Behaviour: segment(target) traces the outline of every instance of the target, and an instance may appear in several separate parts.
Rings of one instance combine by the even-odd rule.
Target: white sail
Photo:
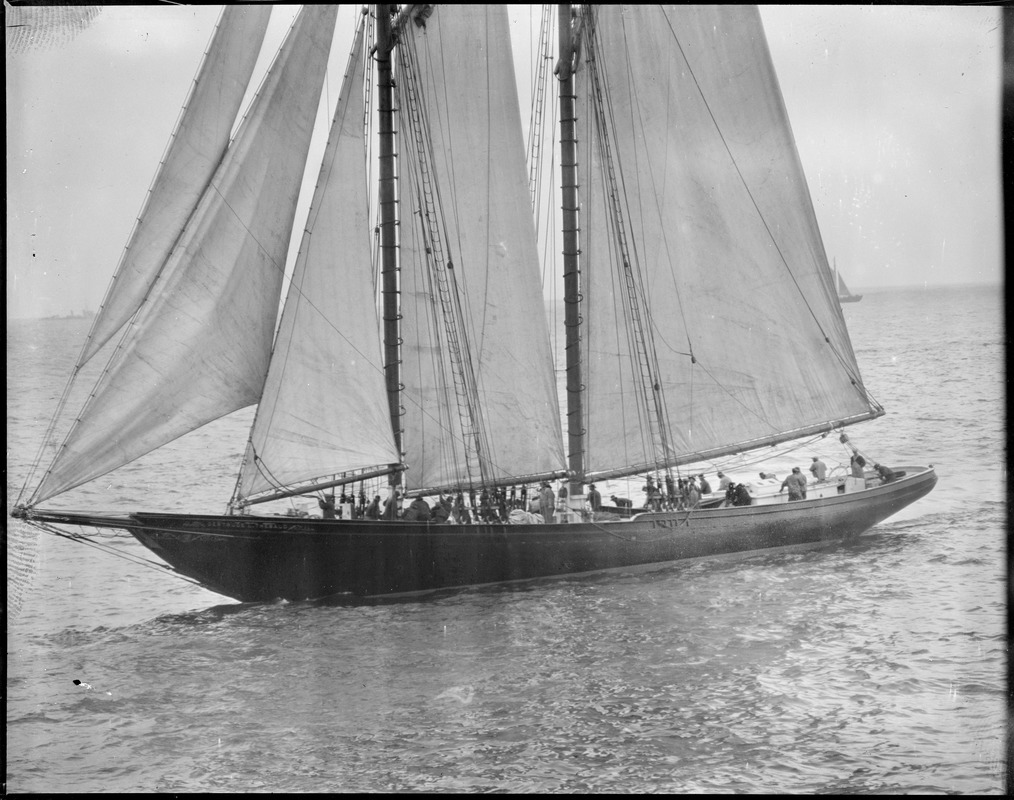
[[[404,116],[424,98],[432,184],[428,190],[419,176],[402,183],[401,266],[404,405],[404,449],[411,487],[438,487],[480,483],[480,471],[460,457],[471,436],[461,421],[472,410],[481,431],[484,483],[511,483],[516,476],[552,473],[566,468],[557,395],[544,308],[506,8],[502,5],[440,6],[421,24],[410,24],[401,34],[414,54],[416,75],[400,75],[398,105]],[[467,369],[473,370],[478,397],[469,397],[456,378],[449,350],[453,345],[440,311],[437,285],[425,265],[433,241],[422,234],[432,217],[422,215],[429,197],[436,207],[441,251],[451,263],[466,321],[456,335]],[[401,121],[403,141],[415,137],[407,121]],[[399,165],[404,175],[414,169],[404,157]],[[408,94],[412,83],[418,84],[418,98]]]
[[[827,427],[830,421],[856,421],[883,413],[867,399],[843,319],[832,291],[833,281],[756,8],[736,6],[603,6],[596,10],[595,37],[577,74],[579,139],[591,146],[581,167],[582,288],[585,317],[587,473],[601,476],[721,454]],[[627,300],[624,260],[638,301]],[[612,196],[623,210],[616,216]]]
[[[106,473],[202,425],[259,400],[268,364],[288,245],[336,17],[335,6],[306,6],[299,14],[261,90],[177,245],[109,370],[103,375],[90,401],[34,496],[37,503]]]
[[[388,411],[374,289],[367,201],[366,153],[363,126],[363,51],[364,27],[359,27],[349,68],[344,80],[275,343],[274,351],[240,477],[239,496],[244,498],[266,490],[332,474],[399,462]]]
[[[88,360],[120,329],[139,307],[219,164],[229,142],[229,137],[257,59],[270,16],[270,6],[247,5],[226,7],[161,166],[121,260],[118,270],[81,357],[82,364]]]

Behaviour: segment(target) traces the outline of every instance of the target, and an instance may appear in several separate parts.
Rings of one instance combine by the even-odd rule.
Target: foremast
[[[584,460],[584,423],[581,347],[580,280],[579,251],[576,116],[576,98],[573,73],[575,63],[576,39],[572,25],[573,13],[571,4],[558,4],[559,51],[560,56],[556,71],[559,83],[560,119],[564,299],[565,303],[565,352],[568,435],[569,498],[582,497],[585,473]]]
[[[395,158],[392,56],[395,40],[392,19],[396,9],[395,4],[376,4],[377,40],[375,53],[377,66],[379,159],[379,236],[380,242],[384,343],[384,365],[390,417],[397,451],[404,461],[402,409],[400,306],[396,223],[397,211]],[[392,490],[401,483],[401,471],[392,472],[389,481]]]

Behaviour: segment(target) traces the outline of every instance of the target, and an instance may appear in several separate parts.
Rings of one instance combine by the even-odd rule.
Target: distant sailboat
[[[837,269],[835,261],[834,268],[834,272],[837,283],[837,289],[839,302],[843,303],[856,302],[862,300],[863,294],[853,294],[847,287],[843,278]]]
[[[833,472],[796,502],[778,493],[735,506],[675,490],[720,457],[831,432],[858,458],[843,428],[885,413],[863,386],[756,8],[738,6],[560,6],[558,61],[567,347],[566,446],[557,394],[506,6],[379,5],[361,18],[306,223],[295,227],[296,202],[336,16],[335,6],[304,6],[234,140],[225,142],[263,32],[268,6],[227,7],[174,143],[144,213],[81,357],[84,364],[117,335],[119,344],[48,469],[13,515],[41,527],[86,526],[127,530],[179,572],[224,595],[246,601],[381,596],[661,564],[705,556],[811,546],[853,538],[929,492],[937,480],[932,468],[916,466]],[[258,406],[228,514],[63,510],[40,505],[237,409]],[[587,484],[646,473],[660,477],[644,511],[585,502]],[[364,94],[377,104],[379,191],[367,186]],[[318,498],[327,518],[250,512],[256,505],[301,495]],[[293,231],[302,241],[279,318],[286,253]],[[564,478],[567,492],[554,493],[547,482]],[[386,495],[383,510],[367,498]]]

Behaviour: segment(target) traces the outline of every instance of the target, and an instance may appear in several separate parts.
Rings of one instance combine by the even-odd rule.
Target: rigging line
[[[444,403],[438,403],[436,415],[423,403],[423,398],[413,397],[411,393],[406,393],[405,401],[412,404],[423,417],[429,419],[442,431],[444,436],[457,443],[464,451],[468,444],[459,429],[450,422],[450,408],[454,407],[454,403],[450,399],[451,381],[445,379],[434,383],[441,386],[445,396]],[[515,480],[523,476],[513,474],[501,466],[491,451],[488,455],[488,464],[497,474],[505,477],[495,479],[495,483],[506,482],[508,478]],[[438,358],[433,366],[442,370],[446,369],[446,359]],[[453,467],[457,460],[448,463],[446,454],[441,456],[446,467],[449,463]],[[439,347],[440,338],[437,333],[431,338]],[[429,319],[430,324],[437,325],[435,315],[431,315]],[[410,180],[414,180],[411,169],[408,173]],[[421,367],[423,360],[419,358],[418,362]],[[447,414],[446,419],[438,415]],[[430,292],[431,298],[434,292]],[[480,477],[480,483],[484,480]]]
[[[548,149],[550,153],[549,176],[540,176],[539,201],[539,210],[536,216],[536,235],[537,247],[541,244],[540,284],[544,298],[548,293],[549,307],[550,343],[554,374],[561,369],[560,360],[560,341],[558,303],[559,299],[556,257],[558,250],[558,239],[562,226],[556,224],[558,214],[562,217],[559,198],[561,175],[559,162],[560,148],[556,147],[554,139],[556,126],[550,125],[545,137],[550,140]],[[551,120],[557,120],[560,100],[558,91],[548,91],[549,103],[548,114]],[[542,197],[542,182],[548,181],[549,189],[545,204]],[[555,18],[548,4],[545,11],[550,15],[551,27]],[[552,58],[551,46],[547,40],[547,60]],[[546,82],[551,84],[552,78],[547,68]],[[550,28],[550,34],[555,30],[555,26]],[[575,175],[579,169],[575,166]]]
[[[286,488],[284,484],[276,478],[271,470],[265,465],[263,460],[258,455],[251,440],[248,444],[254,466],[269,485],[276,489],[282,489]],[[236,490],[234,496],[234,500],[240,500],[239,485],[240,481],[238,479]]]
[[[638,342],[636,324],[632,319],[631,302],[624,284],[622,267],[615,266],[624,262],[623,255],[618,250],[615,220],[608,209],[604,213],[613,234],[611,238],[613,265],[612,276],[615,280],[614,296],[624,323],[622,329],[625,339],[624,345],[632,381],[636,379],[640,360],[638,356]],[[658,464],[655,440],[651,418],[650,402],[646,394],[643,374],[636,384],[640,390],[634,397],[634,409],[637,416],[642,452],[651,455],[650,460]],[[617,339],[619,339],[620,326],[617,326]],[[623,352],[617,346],[617,352]]]
[[[364,96],[362,125],[365,145],[368,154],[373,150],[373,124],[371,112],[373,108],[373,88],[374,60],[370,57],[369,48],[364,46],[364,51],[361,56],[364,60],[364,81],[361,88]],[[373,15],[367,14],[365,38],[366,43],[372,42],[374,38],[374,20]],[[367,168],[367,186],[371,188],[374,184],[373,176],[374,160],[369,154],[366,160]],[[367,219],[373,220],[375,212],[373,202],[372,192],[367,191]]]
[[[825,437],[821,436],[815,436],[803,441],[798,441],[791,446],[774,453],[759,454],[755,458],[739,461],[732,459],[727,459],[723,461],[708,461],[714,471],[736,472],[777,459],[782,459],[799,450],[810,447]]]
[[[652,328],[643,272],[640,268],[636,239],[631,245],[626,230],[627,222],[622,210],[631,206],[622,181],[616,174],[622,173],[610,137],[616,133],[613,104],[609,100],[597,65],[598,42],[593,17],[587,42],[589,51],[589,86],[593,95],[592,102],[602,157],[602,165],[611,214],[607,214],[614,232],[614,242],[622,267],[624,295],[627,307],[628,336],[633,346],[631,360],[637,362],[648,430],[652,440],[646,451],[652,453],[652,460],[658,465],[666,461],[671,450],[672,435],[664,396],[660,386],[660,368],[656,351],[646,332],[642,316],[649,319],[648,329]]]
[[[406,399],[418,408],[421,414],[435,422],[447,438],[459,445],[464,453],[469,452],[469,442],[470,438],[461,426],[455,426],[452,421],[451,410],[458,402],[451,396],[454,380],[446,374],[449,367],[448,358],[439,356],[431,361],[431,366],[443,376],[441,380],[432,382],[444,396],[443,402],[437,404],[437,417],[418,400],[409,394]],[[431,313],[424,318],[430,327],[430,340],[438,350],[446,356],[439,324],[440,313],[436,298],[438,290],[433,288],[433,277],[428,269],[421,271],[430,288],[427,293],[430,298]],[[441,460],[448,472],[455,472],[454,466],[461,462],[442,449]],[[494,458],[492,452],[487,451],[487,463],[502,475],[508,474]],[[480,475],[477,479],[482,483],[487,480]],[[418,365],[422,365],[421,358]]]
[[[179,578],[195,585],[204,587],[197,581],[179,572],[171,566],[129,553],[125,553],[109,546],[93,540],[85,534],[81,533],[76,534],[64,531],[52,524],[39,521],[29,521],[28,524],[48,534],[94,548],[105,554],[121,558],[136,565],[150,568],[170,573]],[[130,538],[130,533],[125,533],[122,538]]]
[[[399,51],[407,54],[401,57],[408,60],[403,60],[403,66],[408,70],[411,62],[414,57],[414,41],[409,37],[405,47],[399,48]],[[435,420],[440,428],[447,430],[448,426],[443,424],[440,420],[436,419],[423,408],[420,402],[414,398],[410,398],[413,403],[419,406],[423,414]],[[404,86],[406,90],[411,88],[413,81],[418,82],[418,78],[408,71],[406,80],[399,86]],[[410,179],[414,180],[415,176],[409,170]],[[411,146],[410,139],[407,145]],[[448,430],[449,435],[454,435]],[[424,114],[421,119],[425,120]],[[439,187],[437,193],[439,197]],[[415,58],[415,62],[419,59]]]
[[[424,216],[429,217],[429,204],[423,184],[424,176],[418,173],[425,168],[424,156],[418,148],[423,147],[421,125],[425,109],[420,109],[416,100],[420,92],[418,72],[411,67],[418,62],[411,39],[400,48],[398,55],[405,79],[398,84],[403,106],[408,110],[409,118],[406,123],[416,135],[403,137],[407,163],[416,164],[420,169],[406,169],[403,178],[411,186],[405,195],[416,198],[417,211],[409,224],[419,238],[421,249],[416,249],[417,260],[413,270],[408,273],[417,287],[420,280],[425,284],[429,313],[411,315],[418,330],[421,316],[424,329],[428,331],[427,339],[437,351],[437,357],[428,361],[435,378],[431,383],[437,393],[443,393],[443,401],[436,404],[439,418],[434,417],[408,392],[409,399],[418,406],[423,416],[434,419],[438,429],[443,430],[451,441],[460,445],[467,458],[468,446],[452,424],[450,409],[457,406],[457,399],[451,400],[450,391],[455,384],[452,378],[448,380],[448,358],[438,322],[441,316],[436,303],[440,291],[434,287],[434,276],[424,252],[433,255],[436,248],[439,259],[443,259],[439,236],[428,236]],[[457,460],[441,447],[436,457],[446,471],[454,471],[448,468]],[[418,359],[415,365],[421,376],[425,359]],[[417,310],[424,307],[417,303],[412,306]],[[416,383],[422,387],[425,382],[420,378]]]
[[[714,383],[719,389],[751,416],[757,420],[769,426],[773,433],[780,433],[777,426],[738,398],[735,393],[717,378],[706,365],[705,363],[698,360],[696,364]]]
[[[620,271],[615,266],[615,236],[602,236],[605,246],[601,255],[597,251],[595,239],[590,236],[582,247],[582,259],[592,266],[597,258],[613,267],[599,270],[598,274],[607,277],[612,316],[617,319],[626,319],[627,312],[623,303]],[[599,204],[595,203],[590,190],[596,186],[594,176],[603,173],[601,164],[596,168],[592,152],[597,146],[594,130],[597,123],[591,111],[579,112],[584,121],[584,136],[588,144],[588,156],[585,160],[583,172],[585,186],[589,187],[586,219],[589,229],[598,224],[594,216],[596,210],[602,217],[601,225],[612,227],[613,221],[609,211],[609,204],[604,192]],[[607,326],[599,326],[600,333],[611,332],[613,349],[618,354],[631,351],[629,325],[614,324]],[[586,357],[588,383],[594,382],[597,371],[590,357],[594,330],[583,340]],[[649,452],[650,448],[645,437],[645,423],[642,406],[634,400],[634,412],[638,420],[642,451]],[[591,279],[586,292],[586,303],[603,294],[605,286],[595,287],[595,272],[586,270],[586,280]],[[591,418],[595,401],[594,395],[589,394],[585,409],[585,419],[581,422],[586,428],[591,427]],[[627,419],[627,393],[621,391],[619,399],[621,409],[608,409],[615,412],[621,420]],[[628,448],[628,437],[622,436],[623,460],[627,462],[633,461]],[[620,361],[614,368],[622,375],[619,384],[622,388],[626,382],[622,378],[623,365],[630,362]],[[590,95],[586,93],[585,106],[591,105]]]
[[[672,267],[675,262],[670,247],[669,229],[664,223],[660,199],[663,193],[657,183],[658,172],[665,174],[667,170],[665,163],[659,171],[650,162],[646,173],[651,185],[656,215],[669,269],[669,274],[679,307],[680,315],[689,352],[687,355],[693,357],[693,348],[684,307],[683,293],[679,291],[676,272]],[[626,60],[627,95],[630,99],[631,125],[637,124],[642,134],[639,141],[635,136],[633,153],[636,166],[640,150],[636,146],[637,142],[647,140],[647,134],[642,107],[638,97],[629,54],[638,48],[629,42],[627,29],[625,24],[622,31],[627,55]],[[653,316],[649,316],[649,322],[657,337],[661,339],[672,352],[676,352],[674,347],[670,346],[655,321]],[[671,106],[672,96],[670,91],[666,97],[665,119],[671,119]],[[647,238],[643,229],[647,215],[642,212],[640,216],[642,224],[642,242]],[[664,160],[668,161],[669,153],[667,148]],[[635,167],[635,171],[639,176],[643,172]],[[605,91],[608,96],[610,90],[608,84]],[[643,194],[638,194],[638,200],[642,198]]]
[[[558,148],[554,146],[553,138],[556,128],[552,125],[547,127],[543,122],[541,137],[540,152],[549,150],[548,177],[545,168],[546,157],[540,156],[538,184],[535,194],[535,218],[537,243],[542,245],[541,266],[541,284],[545,295],[547,288],[551,303],[553,321],[554,363],[556,359],[555,341],[557,337],[555,325],[556,279],[555,269],[551,274],[553,278],[547,287],[546,278],[550,268],[550,254],[556,253],[556,236],[558,227],[555,223],[557,208],[558,175],[557,166]],[[549,27],[546,34],[544,58],[547,62],[543,80],[546,85],[543,90],[545,98],[542,103],[543,119],[548,116],[551,121],[556,119],[559,102],[558,92],[547,91],[552,80],[551,72],[552,56],[550,41],[554,29],[555,17],[549,4],[544,6],[544,16],[549,18]],[[549,191],[544,190],[548,184]]]
[[[438,95],[438,87],[428,89],[422,73],[425,65],[430,85],[434,83],[434,75],[446,76],[448,72],[445,57],[446,52],[442,45],[438,47],[440,59],[439,64],[433,61],[433,47],[425,48],[426,64],[420,62],[415,36],[407,38],[399,52],[409,83],[408,91],[413,94],[415,101],[412,111],[418,118],[417,137],[421,137],[422,150],[417,148],[417,163],[426,158],[427,173],[434,173],[438,161],[434,147],[433,122],[428,106],[420,101],[428,93]],[[455,177],[455,160],[444,158],[444,168],[449,176],[448,189],[451,196],[449,204],[443,201],[443,184],[433,179],[431,190],[435,198],[432,211],[439,221],[436,225],[443,230],[443,241],[449,249],[451,238],[447,225],[447,219],[453,219],[459,257],[463,251],[461,240],[461,226],[458,214],[459,203],[456,198],[458,182]],[[436,127],[441,133],[440,139],[447,144],[448,153],[453,149],[452,137],[454,129],[447,117],[449,111],[458,101],[447,94],[450,81],[443,79],[439,91],[443,96],[443,116],[436,114]],[[428,39],[428,28],[423,28],[424,34]],[[448,204],[451,211],[446,211]]]
[[[659,389],[662,379],[655,335],[659,333],[650,304],[651,294],[648,290],[645,273],[643,269],[638,237],[632,237],[629,245],[633,255],[631,265],[634,269],[640,295],[638,299],[643,306],[643,314],[647,321],[647,331],[642,329],[640,335],[652,375],[653,400],[655,407],[656,423],[661,441],[663,461],[667,466],[669,454],[674,450],[671,418],[668,409],[667,394]],[[611,88],[608,82],[599,79],[596,64],[596,81],[603,96],[605,113],[614,141],[620,141],[615,113],[615,106],[611,97]],[[633,217],[631,200],[622,176],[619,183],[628,217]],[[645,215],[640,207],[640,193],[635,198],[643,225]],[[615,153],[614,159],[619,163],[619,152]],[[592,35],[597,37],[597,30],[593,26]],[[631,93],[636,104],[636,92]],[[628,86],[630,81],[628,58]],[[622,169],[617,169],[618,174],[623,175]],[[633,119],[634,108],[632,103],[631,113]],[[642,240],[646,237],[642,228]],[[637,153],[635,149],[635,172]],[[624,40],[627,33],[624,25]]]
[[[454,474],[459,460],[451,451],[453,445],[460,447],[469,477],[471,478],[471,447],[466,426],[459,415],[457,427],[453,420],[451,409],[458,408],[460,414],[460,403],[456,389],[457,383],[454,376],[453,358],[445,341],[446,333],[439,323],[443,317],[439,303],[440,288],[435,285],[436,278],[428,267],[426,258],[417,267],[426,285],[429,301],[427,314],[422,315],[428,330],[428,338],[437,351],[436,357],[430,361],[430,366],[439,377],[432,381],[435,391],[442,396],[442,402],[437,404],[437,413],[441,416],[437,421],[438,428],[444,431],[449,440],[447,447],[441,446],[438,451],[438,457],[444,470],[449,474]],[[424,365],[424,359],[418,359],[420,371]]]
[[[533,209],[538,220],[539,193],[541,189],[541,179],[545,113],[547,102],[548,74],[548,63],[551,57],[548,52],[548,43],[552,22],[551,6],[543,4],[534,68],[532,74],[530,113],[526,158],[529,170],[529,187],[532,198]]]
[[[701,360],[695,360],[695,365],[701,369],[707,376],[711,378],[715,385],[732,400],[754,418],[759,421],[769,426],[772,431],[776,433],[780,433],[779,426],[777,426],[768,419],[740,400],[725,384],[721,382]],[[691,370],[691,378],[693,375],[693,370]]]
[[[591,108],[595,103],[589,78],[589,109],[587,115],[593,128],[588,130],[588,141],[597,143],[599,156],[598,174],[603,184],[602,199],[602,221],[612,233],[606,239],[604,258],[608,260],[612,268],[607,273],[611,279],[614,317],[623,319],[625,325],[614,325],[616,353],[637,353],[636,336],[631,319],[631,313],[624,289],[623,272],[619,265],[624,261],[620,246],[615,214],[611,212],[608,192],[605,188],[606,178],[606,168],[603,162],[607,157],[603,150],[601,139],[595,135],[601,124],[600,116]],[[647,409],[635,400],[634,408],[638,421],[642,451],[649,454],[654,450],[650,423],[646,417]],[[627,362],[631,371],[631,381],[635,379],[636,364],[634,358],[628,358]],[[595,170],[589,158],[589,171],[588,186],[595,186],[590,174]],[[588,50],[590,56],[595,52],[591,45]],[[621,347],[621,332],[625,338]],[[618,369],[622,372],[622,360]],[[588,257],[593,254],[589,247]]]
[[[62,418],[64,409],[69,401],[69,395],[76,382],[81,366],[75,366],[64,388],[53,415],[51,417],[36,454],[29,467],[15,504],[20,505],[30,483],[41,466],[47,447],[54,438],[56,425]],[[44,482],[57,458],[66,445],[66,439],[40,481],[39,486]],[[82,351],[87,344],[87,338]],[[32,496],[36,493],[38,485]]]
[[[825,341],[856,388],[865,391],[859,376],[854,374],[849,364],[834,345],[814,311],[799,282],[788,263],[739,166],[706,98],[694,71],[684,51],[670,19],[663,8],[662,13],[672,36],[673,41],[679,49],[684,62],[717,133],[742,184],[773,246],[792,281],[799,295]]]
[[[417,399],[411,392],[405,393],[404,400],[412,404],[424,418],[432,420],[445,436],[460,446],[463,452],[467,452],[467,443],[460,432],[451,422],[450,409],[456,407],[457,401],[451,399],[450,392],[455,383],[447,375],[447,359],[439,354],[437,358],[429,360],[430,367],[442,378],[431,382],[444,396],[443,402],[437,404],[436,416],[431,412],[421,397]],[[424,325],[428,325],[429,333],[428,340],[437,348],[438,353],[445,354],[438,322],[440,315],[436,305],[437,292],[432,285],[433,277],[425,265],[425,260],[421,252],[417,252],[416,257],[423,259],[423,263],[417,263],[413,274],[422,276],[428,287],[427,295],[430,299],[430,313],[422,315]],[[404,178],[412,184],[418,177],[413,170],[407,170]],[[442,450],[439,456],[445,467],[458,461],[449,462],[447,453]],[[416,359],[416,368],[421,371],[424,364],[424,359]],[[405,154],[411,156],[412,144],[409,140]],[[409,191],[415,195],[422,190],[417,185]],[[414,315],[413,319],[418,327],[420,315]],[[417,384],[422,386],[424,382],[420,379]],[[409,225],[416,225],[415,220]]]
[[[475,422],[479,426],[477,432],[487,453],[491,451],[488,430],[481,416],[479,395],[480,387],[475,367],[477,361],[473,354],[472,338],[468,321],[476,317],[471,308],[470,294],[459,290],[458,271],[451,272],[448,265],[449,283],[456,288],[451,296],[458,321],[456,325],[460,330],[461,346],[464,352],[461,367],[466,387],[471,387],[472,397],[468,400],[473,406],[473,415],[478,412]],[[450,241],[446,220],[453,219],[458,246],[459,257],[463,252],[462,237],[463,228],[460,217],[460,203],[456,200],[458,181],[456,177],[456,163],[452,158],[446,161],[446,169],[450,177],[451,203],[451,213],[446,212],[442,197],[442,186],[439,181],[434,181],[434,192],[437,197],[437,215],[443,222],[445,240]],[[491,116],[492,106],[488,99],[494,95],[489,89],[490,70],[486,69],[487,91],[482,96],[486,98],[487,126],[487,153],[489,148],[489,137],[493,127]],[[448,153],[452,151],[451,138],[454,130],[448,115],[443,118],[438,119],[445,133],[443,138],[448,144]],[[424,112],[423,117],[426,123],[426,145],[429,152],[429,160],[435,164],[437,160],[434,155],[429,121]],[[444,79],[442,83],[446,111],[454,107],[455,99],[448,97],[447,92],[451,82]],[[489,304],[483,302],[483,319],[479,324],[479,340],[483,341]],[[483,27],[486,37],[485,50],[489,53],[489,8],[484,8],[486,23]],[[441,48],[440,75],[447,74],[447,65]],[[486,241],[488,250],[490,217],[486,215]],[[490,272],[486,270],[487,285],[482,292],[486,298],[489,293],[488,282]],[[492,168],[492,160],[486,159],[487,178]],[[421,85],[418,96],[422,97],[425,93]],[[487,179],[487,194],[491,182]],[[435,67],[430,66],[431,73],[435,73]],[[486,207],[490,207],[488,195]],[[459,269],[463,266],[459,259]]]
[[[408,72],[417,105],[414,111],[418,115],[425,153],[420,154],[436,167],[436,155],[432,144],[434,137],[432,131],[435,125],[441,133],[441,140],[447,144],[448,150],[453,150],[453,129],[447,116],[450,109],[454,107],[456,99],[448,95],[449,82],[445,77],[449,71],[444,58],[451,52],[456,52],[453,48],[444,49],[439,25],[436,25],[437,38],[438,63],[433,60],[433,46],[424,48],[425,64],[420,60],[415,34],[404,43],[406,51],[404,67]],[[450,207],[454,213],[446,216],[453,216],[458,237],[458,252],[461,253],[460,226],[456,213],[458,205],[455,195],[458,183],[455,178],[455,160],[447,159],[444,164],[449,177]],[[428,91],[432,95],[443,94],[443,114],[431,114],[428,105],[417,100],[426,96]],[[438,198],[435,204],[442,218],[444,206],[440,198],[440,185],[432,188]],[[429,28],[425,27],[418,35],[429,39]],[[444,78],[438,88],[435,84],[436,75]],[[446,240],[449,246],[450,237],[446,235],[446,226],[444,224]],[[426,76],[422,75],[425,67]]]
[[[383,366],[375,364],[367,354],[357,348],[313,301],[311,297],[303,292],[301,286],[297,286],[290,281],[290,293],[294,292],[298,295],[300,300],[305,301],[305,305],[317,312],[321,319],[327,323],[331,329],[347,343],[354,352],[363,357],[364,361],[383,375]],[[285,272],[285,263],[280,265],[273,259],[268,259],[272,266],[284,276]],[[308,247],[312,246],[312,229],[316,224],[307,227],[303,232],[308,236],[307,243]],[[246,225],[239,219],[234,210],[234,215],[240,223],[251,235],[251,239],[258,241]],[[328,173],[330,177],[330,170],[335,168],[333,161]],[[228,208],[228,204],[223,196],[223,201]],[[319,214],[319,207],[314,211]]]
[[[488,302],[490,291],[490,281],[491,271],[487,264],[483,294],[483,311],[478,333],[478,353],[480,360],[486,339],[490,304]],[[486,152],[489,153],[492,142],[492,133],[496,122],[492,117],[492,104],[489,99],[495,94],[491,91],[491,73],[487,60],[486,79],[486,141]],[[486,209],[492,208],[493,177],[493,159],[486,158]],[[487,457],[491,456],[493,451],[493,437],[487,425],[483,424],[480,433],[483,439]],[[492,215],[487,212],[485,222],[486,259],[488,263],[492,233]],[[480,375],[477,371],[473,378],[475,395],[474,401],[478,406],[481,401],[482,390]],[[484,47],[486,53],[490,52],[490,32],[488,22],[484,27],[485,38]],[[475,363],[472,356],[469,338],[465,337],[465,347],[468,352],[468,365],[471,369]],[[489,10],[486,6],[488,20]]]
[[[311,495],[315,492],[338,487],[346,488],[358,482],[361,486],[369,479],[372,493],[374,487],[387,486],[387,482],[381,482],[381,478],[386,480],[391,470],[386,472],[365,467],[340,471],[305,479],[281,487],[281,492],[272,496],[270,490],[259,490],[240,499],[239,503],[230,502],[230,508],[235,505],[245,508],[269,502],[289,501],[290,505],[295,507],[295,500]]]
[[[447,276],[451,291],[451,303],[454,310],[454,328],[459,330],[460,365],[472,435],[475,439],[475,446],[480,472],[485,477],[488,472],[488,461],[493,451],[488,427],[482,411],[480,381],[476,369],[477,359],[473,353],[471,320],[477,318],[471,308],[471,299],[467,291],[461,291],[457,275],[460,271],[451,271],[451,262],[448,258]],[[459,254],[463,253],[460,205],[456,198],[458,185],[455,175],[455,164],[452,159],[446,166],[450,175],[452,200],[451,211],[458,242]],[[486,318],[489,306],[485,301],[489,294],[488,282],[490,273],[488,268],[485,273],[486,285],[483,289],[482,321],[478,325],[480,342],[485,339]],[[487,89],[485,93],[487,120],[486,130],[488,151],[492,128],[490,98],[494,95],[489,89],[490,72],[487,65],[486,73]],[[440,219],[444,220],[445,238],[449,239],[439,180],[435,182],[435,191],[438,198]],[[483,28],[486,36],[485,51],[489,53],[489,8],[484,6],[485,22]],[[490,208],[489,188],[492,183],[488,180],[493,162],[487,158],[487,191],[486,208]],[[445,94],[451,82],[445,80],[444,85],[446,109],[454,107]],[[486,248],[488,254],[490,217],[486,216]],[[449,144],[452,131],[448,118],[446,136]],[[441,55],[441,72],[446,72],[442,50]],[[432,135],[427,144],[432,153]],[[479,350],[481,358],[482,345]]]
[[[816,435],[802,441],[797,441],[775,453],[766,453],[757,457],[742,461],[727,459],[723,461],[709,460],[708,463],[716,470],[729,471],[759,464],[786,456],[796,451],[806,448],[823,439],[825,435]]]
[[[101,390],[105,388],[105,382],[122,350],[128,342],[129,336],[137,325],[143,305],[131,317],[121,330],[119,339],[72,423],[50,464],[44,473],[42,478],[29,498],[29,506],[38,501],[39,491],[49,477],[91,405]],[[45,448],[54,432],[58,420],[57,415],[61,416],[69,397],[70,391],[79,371],[82,367],[78,365],[73,372],[65,388],[40,450],[38,458],[40,462]],[[81,484],[76,484],[63,491],[67,491]]]
[[[444,261],[442,242],[450,240],[442,201],[440,183],[431,181],[431,165],[436,163],[430,126],[425,107],[418,102],[423,93],[413,39],[411,46],[399,50],[402,66],[409,77],[405,85],[415,138],[408,146],[415,146],[422,213],[419,221],[428,221],[423,230],[427,253],[433,257],[425,260],[436,284],[442,312],[436,316],[444,322],[447,350],[450,357],[457,403],[466,445],[466,453],[475,453],[480,471],[484,470],[484,453],[490,452],[485,423],[480,410],[477,379],[474,368],[475,360],[471,354],[470,338],[462,303],[468,304],[467,294],[463,302],[451,260]],[[459,247],[461,251],[461,227],[457,217],[457,204],[452,204]],[[446,165],[451,174],[452,195],[457,193],[453,176],[454,162]],[[438,232],[443,227],[443,239]],[[446,69],[441,59],[441,69]],[[445,93],[448,82],[444,81]]]
[[[457,246],[459,270],[464,266],[463,261],[462,226],[460,216],[460,204],[457,197],[459,184],[456,174],[456,160],[446,157],[444,167],[448,176],[448,192],[450,196],[447,206],[443,201],[443,184],[434,178],[433,191],[437,198],[436,212],[444,232],[444,238],[450,248],[451,237],[448,231],[448,220],[452,220]],[[452,52],[441,47],[439,54],[439,65],[432,63],[432,52],[427,49],[429,75],[434,76],[439,74],[443,78],[441,85],[444,115],[436,115],[437,128],[441,131],[441,140],[446,142],[447,153],[453,152],[454,127],[451,125],[449,113],[458,101],[447,94],[451,83],[446,77],[448,70],[445,57],[447,52]],[[420,104],[425,125],[425,140],[426,156],[436,169],[437,160],[433,145],[432,123],[425,104]],[[426,90],[419,77],[417,97],[422,98],[426,96]],[[489,109],[489,94],[487,85],[487,113]],[[488,37],[488,23],[482,27]],[[488,20],[488,7],[483,6]],[[487,124],[487,153],[489,127]],[[453,258],[448,254],[448,260],[453,262]],[[445,210],[449,205],[450,211]]]
[[[588,29],[587,44],[589,53],[588,82],[595,125],[600,147],[604,194],[608,200],[606,216],[613,234],[613,245],[622,274],[621,295],[626,301],[624,308],[629,351],[640,373],[640,384],[644,409],[637,408],[643,437],[648,437],[643,446],[657,466],[660,460],[657,444],[661,445],[663,458],[667,451],[665,422],[659,406],[657,359],[644,329],[642,314],[650,316],[637,251],[636,239],[631,243],[628,239],[623,208],[630,205],[622,179],[622,169],[616,162],[618,158],[611,141],[610,132],[615,138],[616,128],[614,109],[598,67],[599,43],[593,15]]]
[[[459,435],[449,423],[446,423],[437,416],[435,416],[423,402],[421,398],[415,398],[410,393],[406,393],[404,397],[404,402],[411,403],[423,417],[427,418],[436,424],[441,431],[447,436],[457,440],[460,445],[464,446],[464,442]],[[442,412],[446,407],[448,409],[454,405],[449,400],[442,404],[438,404],[438,414]],[[450,383],[445,380],[440,382],[446,388]]]

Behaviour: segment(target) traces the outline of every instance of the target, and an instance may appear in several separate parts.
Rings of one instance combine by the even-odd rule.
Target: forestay
[[[619,474],[726,453],[876,416],[883,411],[866,395],[845,325],[757,10],[743,7],[635,6],[599,6],[577,75],[579,141],[587,144],[580,179],[587,449],[586,468],[589,476]],[[639,343],[635,337],[622,267],[625,253],[617,242],[625,242],[645,336]],[[664,413],[662,426],[651,421],[655,396]],[[607,192],[614,191],[621,213],[615,214]]]

